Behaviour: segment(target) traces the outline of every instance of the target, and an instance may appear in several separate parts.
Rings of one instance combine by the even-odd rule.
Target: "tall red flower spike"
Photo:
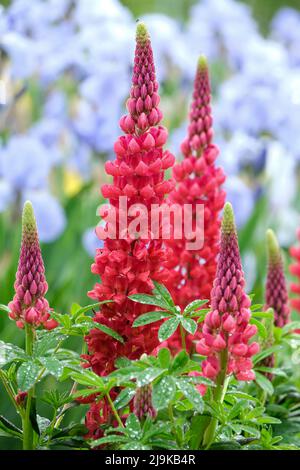
[[[33,208],[31,202],[27,201],[24,206],[22,218],[22,238],[19,262],[14,285],[15,291],[15,296],[8,306],[10,310],[9,317],[14,320],[19,328],[23,328],[25,323],[30,324],[35,327],[42,326],[47,329],[52,329],[57,326],[57,322],[50,318],[50,311],[48,302],[44,297],[48,289],[48,286],[45,277],[45,271],[39,243],[37,228]]]
[[[173,175],[178,184],[169,197],[169,202],[178,204],[182,207],[186,204],[190,204],[193,212],[193,220],[195,224],[196,205],[202,204],[204,208],[204,244],[197,250],[188,250],[186,244],[187,240],[184,236],[181,240],[174,239],[167,243],[173,250],[173,255],[169,261],[168,267],[172,268],[168,283],[168,287],[172,294],[176,304],[183,308],[194,299],[209,298],[216,270],[216,259],[219,249],[220,212],[223,208],[225,200],[225,193],[221,187],[225,180],[225,176],[222,169],[216,167],[215,162],[219,152],[218,148],[212,144],[213,131],[210,101],[211,95],[208,66],[205,57],[201,56],[199,60],[194,85],[193,99],[190,110],[190,123],[188,129],[188,135],[181,147],[184,157],[183,161],[175,166],[173,170]]]
[[[300,313],[300,246],[290,247],[290,255],[294,258],[295,262],[290,266],[290,273],[297,278],[297,282],[292,283],[290,287],[292,293],[297,295],[296,296],[298,297],[295,297],[290,300],[291,304],[291,307]],[[300,243],[300,228],[297,233],[297,237]]]
[[[273,231],[269,229],[267,233],[268,269],[266,285],[266,308],[273,308],[274,312],[274,322],[277,327],[282,327],[290,321],[290,311],[288,303],[288,295],[284,270],[282,257],[277,240]]]
[[[162,282],[167,274],[162,268],[166,256],[161,239],[151,239],[150,231],[142,236],[133,237],[122,229],[118,222],[118,216],[124,214],[119,197],[124,196],[126,200],[128,214],[135,204],[143,204],[147,210],[146,221],[150,225],[152,204],[162,204],[166,194],[174,188],[173,180],[164,180],[164,171],[174,164],[174,156],[162,148],[168,138],[166,129],[158,125],[163,115],[158,108],[159,98],[152,51],[149,34],[144,24],[140,22],[137,27],[135,56],[131,92],[127,103],[128,115],[121,118],[120,125],[126,134],[118,139],[115,144],[116,159],[106,163],[106,173],[113,176],[113,184],[102,185],[102,195],[109,200],[110,206],[103,215],[107,222],[106,231],[110,226],[111,215],[115,210],[117,222],[115,239],[106,238],[103,249],[98,249],[92,271],[101,277],[101,282],[95,285],[89,296],[97,301],[114,300],[103,306],[93,319],[112,328],[122,336],[124,344],[106,335],[97,329],[93,329],[86,339],[89,353],[86,358],[96,373],[103,375],[113,370],[116,357],[126,356],[132,359],[140,357],[143,352],[151,353],[158,343],[156,331],[158,326],[147,326],[139,328],[132,328],[133,320],[142,313],[149,311],[149,307],[138,304],[128,299],[129,295],[140,293],[152,293],[153,286],[152,279]],[[124,224],[128,227],[134,218],[128,215]],[[98,234],[103,233],[98,226]]]
[[[259,351],[259,345],[255,342],[249,344],[249,340],[256,334],[257,330],[256,326],[249,323],[251,313],[249,308],[251,303],[244,290],[245,282],[241,264],[237,235],[232,207],[230,203],[226,203],[222,223],[220,253],[217,266],[217,271],[211,295],[211,311],[206,316],[202,331],[202,338],[197,344],[196,349],[198,353],[207,357],[202,363],[203,375],[214,380],[218,383],[222,382],[227,375],[234,374],[237,380],[246,381],[255,379],[251,357]]]

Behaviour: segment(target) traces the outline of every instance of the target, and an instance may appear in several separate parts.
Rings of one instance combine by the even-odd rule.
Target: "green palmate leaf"
[[[300,329],[300,321],[294,321],[285,325],[282,329],[283,336],[290,332],[297,329]]]
[[[73,303],[71,306],[70,312],[73,317],[81,308],[81,306],[77,303]]]
[[[146,294],[135,294],[128,297],[135,302],[142,303],[140,304],[152,305],[160,307],[164,309],[169,309],[170,305],[163,299],[162,298],[158,298],[154,296]]]
[[[274,388],[271,382],[263,375],[258,372],[255,373],[256,377],[255,381],[260,387],[263,390],[269,395],[272,395],[274,392]]]
[[[198,310],[200,307],[208,302],[208,300],[195,300],[193,301],[187,305],[183,312],[183,315],[188,315]],[[201,313],[201,311],[197,312],[200,313]]]
[[[189,333],[193,335],[196,333],[197,329],[197,323],[193,320],[189,318],[183,317],[181,319],[181,323],[184,329]]]
[[[12,423],[3,416],[0,416],[0,436],[17,438],[22,440],[22,431]]]
[[[176,385],[173,377],[165,376],[158,382],[153,386],[153,390],[152,397],[153,405],[155,409],[160,410],[168,407],[169,403],[175,398],[176,390]]]
[[[67,338],[67,336],[63,334],[58,330],[59,331],[47,331],[42,333],[34,344],[34,348],[33,352],[35,356],[44,356],[48,354],[52,354],[52,350],[58,347],[58,346],[61,342]]]
[[[70,371],[70,376],[73,380],[82,385],[90,386],[96,388],[100,391],[101,391],[105,389],[105,385],[103,379],[91,371],[82,369],[82,372],[80,372]]]
[[[254,318],[252,317],[251,316],[250,323],[255,325],[256,326],[260,337],[262,337],[262,339],[266,339],[268,335],[265,325]]]
[[[22,364],[19,368],[17,372],[17,382],[19,390],[24,391],[26,391],[30,389],[35,383],[39,375],[39,373],[41,369],[41,367],[36,361],[32,360],[33,361],[27,361],[23,363]]]
[[[107,444],[118,443],[127,442],[127,438],[125,436],[119,435],[111,435],[95,440],[93,440],[90,444],[92,448],[97,447],[101,445]]]
[[[99,330],[108,335],[112,337],[121,343],[124,344],[124,340],[121,335],[109,327],[108,327],[105,325],[95,322],[93,322],[93,328],[99,329]]]
[[[137,386],[140,387],[151,383],[160,376],[165,373],[165,370],[159,368],[154,367],[147,369],[137,375]]]
[[[0,310],[4,311],[8,313],[10,312],[9,308],[7,308],[9,307],[3,304],[0,304]]]
[[[202,397],[198,390],[197,390],[193,384],[192,384],[187,380],[183,378],[177,379],[176,378],[176,383],[177,387],[180,391],[185,397],[194,407],[198,412],[202,413],[204,409],[204,402]]]
[[[255,371],[271,373],[271,374],[286,378],[287,378],[287,374],[284,371],[284,370],[278,368],[274,368],[268,367],[260,366],[256,368]]]
[[[141,437],[142,432],[141,425],[138,419],[135,414],[131,413],[128,417],[126,421],[126,432],[128,436],[132,439],[137,439]]]
[[[120,447],[121,450],[151,450],[151,447],[140,442],[138,442],[134,440],[132,440],[125,444]]]
[[[263,308],[263,304],[252,304],[250,308],[251,312],[254,312],[262,309]]]
[[[39,360],[41,364],[45,367],[48,372],[58,379],[61,375],[63,371],[64,365],[63,363],[54,357],[40,357]]]
[[[269,310],[270,311],[256,311],[252,312],[251,317],[252,318],[261,318],[270,319],[270,320],[274,318],[274,316],[273,312]]]
[[[208,313],[212,310],[210,309],[201,309],[199,312],[190,314],[191,317],[197,317],[197,323],[202,323],[204,320],[207,314]]]
[[[279,345],[275,345],[260,352],[253,357],[253,363],[256,364],[263,360],[265,358],[269,356],[274,353],[278,352],[281,348],[281,346]]]
[[[155,281],[153,281],[155,287],[153,291],[153,294],[155,297],[163,299],[168,306],[174,308],[175,306],[171,295],[167,288],[162,284],[160,284]]]
[[[163,369],[167,369],[169,367],[171,360],[171,355],[170,351],[166,348],[161,348],[158,353],[158,357],[160,365]]]
[[[126,406],[131,400],[134,396],[136,392],[135,389],[130,388],[126,388],[122,390],[117,397],[114,402],[114,405],[117,410],[122,408]]]
[[[169,318],[172,314],[170,312],[162,311],[152,311],[141,315],[135,320],[132,326],[137,327],[149,324],[160,320],[165,318]]]
[[[120,368],[127,367],[131,365],[131,360],[123,356],[122,356],[118,358],[117,358],[115,362],[115,366],[116,368]]]
[[[166,340],[173,335],[179,325],[180,321],[180,318],[176,317],[167,320],[160,326],[158,334],[159,341],[162,342]]]
[[[183,350],[176,355],[170,368],[170,372],[173,374],[178,374],[182,373],[185,369],[189,361],[189,357],[186,351]]]
[[[259,417],[255,420],[260,424],[280,424],[281,422],[281,420],[277,418],[270,416],[262,416],[260,417]]]
[[[3,342],[4,341],[0,341],[0,368],[12,361],[17,360],[24,360],[28,359],[28,357],[24,351],[18,347],[12,344]]]

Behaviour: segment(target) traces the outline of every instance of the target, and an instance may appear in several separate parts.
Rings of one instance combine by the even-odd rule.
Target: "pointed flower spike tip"
[[[279,245],[277,239],[273,230],[269,229],[268,229],[266,233],[267,249],[268,259],[270,264],[277,264],[281,262],[281,253]]]
[[[222,222],[222,234],[225,235],[235,234],[236,232],[235,220],[234,215],[233,209],[231,203],[227,202],[224,207],[223,217]]]
[[[144,22],[140,22],[137,24],[136,33],[136,41],[140,44],[145,44],[149,38],[149,34],[146,26]]]
[[[30,201],[26,201],[23,208],[22,219],[22,237],[24,242],[27,243],[32,243],[38,240],[38,235],[36,221],[32,204]]]
[[[208,64],[207,59],[205,55],[200,55],[198,61],[198,67],[197,67],[200,72],[207,72],[208,70]]]

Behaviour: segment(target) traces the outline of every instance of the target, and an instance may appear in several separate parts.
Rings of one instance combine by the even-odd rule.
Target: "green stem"
[[[224,399],[229,381],[230,377],[227,376],[228,356],[228,351],[226,347],[220,354],[221,370],[217,377],[216,384],[213,394],[213,398],[215,402],[222,403]],[[203,448],[208,449],[214,440],[218,422],[217,418],[213,417],[210,421],[205,431],[203,439]]]
[[[180,326],[180,330],[182,345],[182,349],[186,351],[186,341],[184,328],[183,327],[181,323]]]
[[[123,422],[122,421],[118,413],[110,396],[108,392],[106,395],[106,396],[111,408],[114,415],[117,421],[120,426],[120,427],[124,428]]]
[[[171,402],[168,407],[168,412],[170,421],[172,426],[172,430],[177,443],[180,448],[180,443],[177,435],[175,421],[172,405]]]
[[[30,418],[30,415],[32,400],[34,393],[34,388],[32,387],[28,392],[26,403],[25,415],[23,419],[23,450],[33,450],[33,439],[34,435],[32,426]],[[33,351],[34,333],[32,327],[26,323],[25,328],[25,347],[27,355],[32,356]]]

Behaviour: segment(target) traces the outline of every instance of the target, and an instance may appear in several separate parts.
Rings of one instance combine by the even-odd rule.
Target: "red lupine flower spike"
[[[150,233],[135,237],[126,232],[132,218],[128,214],[133,206],[140,204],[147,208],[146,221],[151,227],[151,213],[153,204],[162,205],[166,194],[174,188],[173,180],[164,180],[165,170],[173,166],[174,156],[162,149],[168,135],[166,129],[157,125],[161,118],[158,108],[159,99],[157,93],[158,86],[155,77],[153,57],[149,35],[144,24],[137,25],[137,41],[131,95],[127,105],[129,114],[121,119],[121,127],[126,134],[118,138],[114,146],[116,159],[106,164],[106,173],[113,176],[113,184],[102,185],[102,195],[110,201],[109,209],[102,215],[109,228],[111,213],[115,210],[117,214],[124,214],[120,197],[125,197],[127,208],[127,217],[123,228],[117,224],[115,238],[106,238],[102,249],[97,250],[92,272],[100,276],[102,282],[95,285],[89,296],[98,301],[110,299],[114,301],[105,305],[95,315],[94,320],[115,330],[122,336],[124,344],[108,336],[97,329],[92,329],[86,339],[88,346],[88,353],[85,358],[96,374],[105,375],[114,369],[117,357],[124,356],[134,359],[138,358],[144,353],[151,353],[158,345],[157,330],[159,325],[153,324],[137,328],[132,328],[133,321],[140,315],[148,311],[150,307],[131,301],[128,296],[138,293],[151,293],[154,287],[152,281],[164,282],[168,275],[168,270],[163,270],[167,257],[167,251],[163,248],[160,225],[158,229],[159,235],[157,239],[153,239]],[[104,406],[100,403],[93,405],[93,412],[87,415],[86,425],[93,433],[95,410]],[[97,227],[96,232],[101,237],[103,233],[102,227]]]
[[[57,326],[57,322],[50,318],[50,313],[49,305],[45,297],[48,287],[45,277],[45,271],[39,243],[37,228],[32,205],[28,200],[24,206],[22,218],[22,238],[19,262],[14,286],[15,288],[15,295],[12,302],[10,302],[8,306],[10,310],[9,317],[14,320],[19,328],[23,328],[26,322],[36,327],[42,326],[47,329],[52,329]]]
[[[149,416],[155,419],[157,413],[153,406],[152,401],[152,389],[151,385],[147,385],[137,388],[133,403],[134,413],[140,420]]]
[[[207,357],[202,363],[203,375],[218,382],[219,378],[233,373],[237,380],[247,381],[255,379],[251,357],[258,352],[260,346],[255,342],[249,344],[249,340],[256,334],[257,330],[256,326],[249,323],[251,313],[249,308],[251,303],[244,290],[245,282],[241,264],[237,235],[232,207],[230,203],[226,203],[222,223],[220,255],[218,261],[216,276],[211,294],[211,311],[206,315],[202,331],[202,338],[197,344],[196,349],[198,353]]]
[[[222,169],[217,167],[215,162],[219,152],[218,148],[212,144],[212,122],[210,100],[210,86],[208,66],[205,57],[201,56],[199,60],[195,78],[193,98],[190,110],[190,121],[187,136],[181,147],[185,157],[182,162],[174,166],[173,175],[177,183],[177,187],[170,195],[168,200],[170,204],[178,204],[183,208],[185,204],[190,204],[194,214],[198,204],[202,204],[204,208],[204,243],[199,250],[188,250],[185,237],[180,240],[174,238],[166,243],[171,248],[174,255],[170,257],[168,266],[171,270],[168,286],[176,304],[183,308],[189,303],[196,299],[204,299],[209,297],[216,271],[216,261],[219,249],[220,212],[223,208],[225,200],[225,191],[221,188],[225,180],[225,176]],[[174,335],[168,345],[177,349],[181,346],[179,336]]]
[[[280,250],[276,237],[273,231],[268,229],[267,234],[268,269],[266,287],[266,308],[273,308],[274,312],[274,321],[276,326],[281,327],[290,321],[290,311],[288,303],[288,294],[284,272],[282,256]]]
[[[199,155],[207,147],[212,143],[213,134],[213,130],[212,126],[213,122],[210,103],[211,99],[211,91],[208,66],[205,56],[200,56],[198,63],[194,85],[193,100],[191,106],[189,115],[190,119],[190,123],[188,129],[188,135],[186,139],[182,144],[181,148],[184,156],[188,157],[191,155]]]
[[[290,272],[296,279],[297,280],[293,282],[290,287],[291,291],[296,296],[291,299],[291,307],[300,313],[300,247],[299,245],[290,248],[290,255],[294,258],[294,262],[290,267]],[[297,236],[299,243],[300,241],[300,228],[297,232]]]

